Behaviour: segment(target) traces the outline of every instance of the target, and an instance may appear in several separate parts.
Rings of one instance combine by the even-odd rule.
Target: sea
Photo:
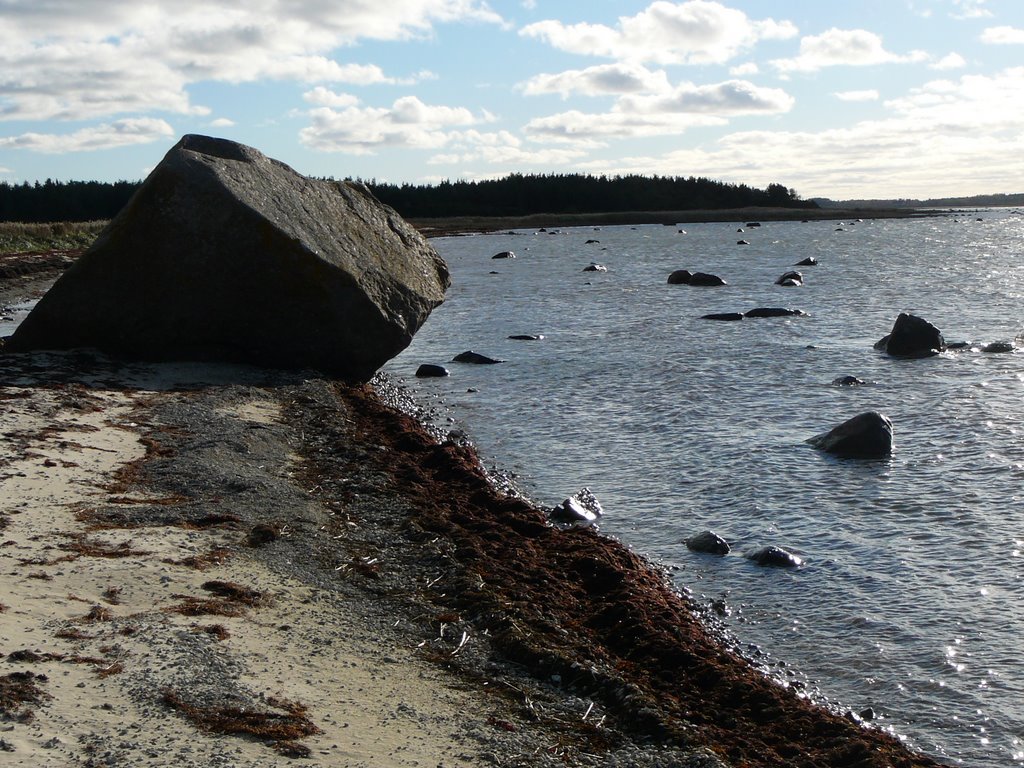
[[[470,438],[489,467],[508,476],[536,503],[552,507],[586,486],[604,507],[598,528],[656,562],[760,666],[806,695],[872,718],[869,726],[887,729],[916,749],[951,763],[988,768],[1024,763],[1024,220],[1020,210],[992,208],[902,219],[715,223],[522,230],[432,240],[452,272],[451,290],[404,351],[384,371],[408,386],[435,424]],[[883,460],[839,459],[814,448],[806,440],[870,409],[881,412],[893,422],[893,455]],[[895,359],[873,348],[903,311],[928,320],[963,348],[923,359]],[[767,544],[785,548],[805,561],[797,569],[761,568],[742,554]],[[713,321],[701,316],[758,307],[799,308],[806,316]],[[690,552],[683,541],[710,528],[733,547],[726,557]],[[668,285],[668,274],[681,268],[721,276],[725,287]],[[468,349],[505,362],[489,365],[450,362]],[[446,378],[415,378],[423,362],[448,367]],[[790,269],[802,272],[803,286],[781,287],[775,281]],[[1013,352],[983,351],[991,342],[1010,342]],[[859,378],[860,386],[833,383],[845,375]],[[811,256],[816,266],[793,266]],[[516,258],[491,258],[507,250]]]

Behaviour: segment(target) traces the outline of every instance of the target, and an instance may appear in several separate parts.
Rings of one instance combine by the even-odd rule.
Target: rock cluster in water
[[[154,360],[196,359],[232,361],[287,368],[313,368],[353,381],[367,381],[382,364],[403,350],[434,307],[443,301],[449,282],[448,268],[429,243],[393,210],[377,201],[363,184],[310,179],[250,147],[222,139],[189,134],[173,147],[87,252],[53,286],[8,341],[8,351],[94,347],[112,354]]]

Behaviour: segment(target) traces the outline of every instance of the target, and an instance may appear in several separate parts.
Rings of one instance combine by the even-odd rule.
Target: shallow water
[[[872,707],[879,723],[928,753],[980,767],[1024,763],[1024,603],[1020,600],[1024,562],[1024,351],[991,355],[975,350],[918,360],[893,360],[871,348],[903,310],[918,313],[942,329],[948,342],[1012,340],[1024,329],[1024,217],[1005,210],[914,220],[846,222],[771,222],[737,233],[743,222],[688,225],[566,229],[557,234],[527,232],[434,240],[454,275],[448,299],[386,371],[408,382],[470,434],[485,459],[518,475],[520,483],[537,502],[553,505],[582,486],[590,486],[606,508],[601,529],[673,568],[677,583],[701,601],[723,598],[729,610],[725,622],[741,643],[755,645],[768,665],[783,661],[789,673],[856,711]],[[880,410],[894,421],[895,452],[887,461],[839,461],[809,447],[804,440],[868,409]],[[798,571],[757,568],[738,553],[765,543],[783,546],[807,559]],[[811,316],[718,323],[698,318],[709,312],[743,311],[759,306],[792,306]],[[734,553],[722,558],[688,552],[682,540],[711,527],[733,543]],[[728,287],[667,286],[667,274],[678,267],[722,275]],[[467,348],[507,361],[484,367],[446,362]],[[417,380],[411,374],[421,362],[446,364],[452,377]],[[804,272],[804,287],[780,288],[773,281],[790,268]],[[833,378],[850,374],[873,383],[863,387],[833,387]],[[511,341],[508,334],[544,334],[542,341]],[[592,260],[608,267],[606,274],[581,271]],[[819,266],[792,267],[807,255],[818,258]],[[492,253],[516,251],[514,260],[491,260]]]

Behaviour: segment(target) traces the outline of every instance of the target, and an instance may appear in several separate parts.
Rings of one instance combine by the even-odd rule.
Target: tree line
[[[642,176],[597,176],[581,174],[510,175],[500,179],[475,181],[443,181],[437,185],[390,184],[371,180],[365,182],[377,198],[408,218],[428,218],[466,216],[521,216],[540,213],[588,213],[724,209],[759,206],[817,208],[817,203],[801,200],[795,191],[780,184],[770,184],[764,189],[694,177]],[[142,182],[55,181],[48,179],[44,182],[13,184],[0,181],[0,221],[19,222],[93,221],[114,218]]]

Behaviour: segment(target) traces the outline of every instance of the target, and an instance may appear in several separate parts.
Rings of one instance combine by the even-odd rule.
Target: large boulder
[[[818,435],[807,440],[811,445],[838,456],[848,458],[883,458],[892,454],[893,430],[891,419],[873,410],[858,415],[844,422],[826,433]]]
[[[427,241],[390,208],[378,202],[362,184],[309,179],[252,148],[226,140],[187,134],[163,159],[124,208],[89,249],[52,287],[7,343],[8,351],[94,347],[112,354],[154,360],[193,359],[224,360],[287,368],[315,368],[347,380],[364,381],[406,346],[434,307],[442,303],[449,280],[448,268]]]
[[[932,324],[920,317],[902,312],[897,318],[890,333],[875,344],[876,349],[881,349],[893,356],[906,357],[923,357],[937,354],[945,349],[945,342],[942,333]]]

